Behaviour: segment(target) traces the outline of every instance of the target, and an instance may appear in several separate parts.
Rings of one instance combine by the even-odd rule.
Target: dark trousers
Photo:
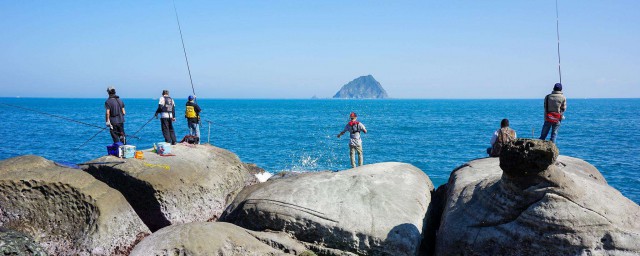
[[[126,139],[124,131],[124,123],[111,123],[111,124],[113,128],[111,129],[110,130],[110,134],[114,143],[119,142],[123,142],[121,143],[126,144]]]
[[[170,118],[160,118],[161,122],[161,126],[163,135],[165,139],[165,142],[173,144],[175,144],[177,141],[173,126],[172,119]]]

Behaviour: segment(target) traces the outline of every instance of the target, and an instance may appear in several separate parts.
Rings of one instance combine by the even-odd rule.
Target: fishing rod
[[[87,140],[82,144],[76,148],[76,150],[80,149],[83,146],[92,140],[98,135],[108,128],[111,128],[109,127],[105,127],[103,128],[92,136],[92,137]],[[121,135],[125,138],[125,142],[126,142],[126,138],[129,137],[137,139],[139,139],[141,138],[134,135],[128,135],[123,133],[117,132],[115,133]]]
[[[81,148],[82,147],[90,141],[94,139],[97,135],[101,133],[107,128],[109,127],[104,127],[90,138],[87,140],[82,144],[76,148],[76,150]]]
[[[192,92],[194,96],[196,95],[192,79],[190,68],[186,51],[186,48],[184,43],[183,36],[177,10],[175,3],[175,0],[172,0],[173,5],[177,23],[179,30],[181,41],[182,46],[186,64],[187,65],[190,82],[192,88]],[[194,98],[194,101],[197,105],[197,98]],[[198,124],[200,125],[201,124],[200,120],[198,120]]]
[[[558,0],[555,1],[556,5],[556,23],[557,41],[557,49],[558,63],[559,81],[561,84],[562,82],[561,67],[560,48],[560,42],[559,27],[559,23],[558,4]]]
[[[179,20],[177,9],[175,4],[175,0],[172,0],[177,23],[178,25],[181,41],[184,55],[188,71],[190,82],[192,89],[193,94],[195,95],[195,91],[192,79],[190,68],[186,51],[186,48],[184,43],[183,36],[180,23]]]
[[[142,127],[137,130],[134,134],[135,135],[139,132],[148,124],[156,117],[154,116],[150,118]]]

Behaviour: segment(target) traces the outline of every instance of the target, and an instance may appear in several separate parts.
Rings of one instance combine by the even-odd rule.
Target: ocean
[[[201,135],[203,141],[236,153],[243,162],[254,163],[270,172],[295,171],[341,170],[350,168],[348,153],[348,136],[336,137],[346,124],[350,112],[356,112],[369,133],[363,135],[364,164],[391,161],[410,163],[423,170],[437,186],[446,183],[452,170],[468,161],[485,156],[492,133],[499,128],[501,119],[508,118],[520,138],[538,138],[543,121],[543,99],[493,100],[331,100],[263,100],[201,99],[197,101],[203,110]],[[568,99],[566,118],[560,129],[557,144],[561,154],[583,159],[597,167],[611,185],[636,203],[640,203],[640,148],[637,144],[640,140],[640,99]],[[106,146],[112,143],[108,131],[35,112],[0,104],[0,136],[5,143],[0,149],[0,160],[20,155],[35,154],[55,161],[81,163],[106,154]],[[0,102],[61,116],[100,127],[104,126],[104,99],[0,98]],[[125,99],[126,114],[125,131],[140,138],[129,138],[129,143],[141,149],[151,148],[154,142],[163,142],[159,121],[152,118],[158,102],[153,99]],[[178,120],[174,123],[178,140],[187,134],[187,124],[183,117],[185,100],[176,99]]]

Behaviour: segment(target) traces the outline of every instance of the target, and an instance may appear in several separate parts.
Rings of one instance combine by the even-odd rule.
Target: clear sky
[[[542,98],[558,80],[556,46],[555,0],[525,1],[226,1],[190,1],[176,0],[196,92],[200,98],[290,98],[331,97],[340,87],[358,76],[372,74],[394,98]],[[123,98],[159,98],[162,89],[170,89],[174,97],[187,96],[191,91],[173,8],[172,1],[34,1],[4,0],[0,3],[0,97],[105,97],[107,85],[114,85]],[[581,0],[559,0],[561,50],[564,91],[569,98],[624,97],[640,97],[640,0],[601,1]]]

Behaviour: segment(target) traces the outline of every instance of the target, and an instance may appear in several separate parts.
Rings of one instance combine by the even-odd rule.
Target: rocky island
[[[371,75],[361,76],[346,84],[333,96],[333,98],[350,99],[382,99],[389,98],[388,94],[378,81]]]
[[[392,162],[371,164],[337,172],[311,172],[284,176],[257,183],[255,175],[261,169],[244,163],[231,152],[208,145],[177,145],[172,149],[175,156],[161,157],[145,150],[145,159],[98,158],[81,169],[69,168],[37,156],[22,156],[0,161],[0,255],[346,255],[640,255],[640,207],[610,186],[595,167],[580,159],[559,155],[556,145],[547,141],[520,139],[504,147],[500,158],[483,158],[470,161],[453,170],[447,183],[435,189],[426,171],[406,163]]]

